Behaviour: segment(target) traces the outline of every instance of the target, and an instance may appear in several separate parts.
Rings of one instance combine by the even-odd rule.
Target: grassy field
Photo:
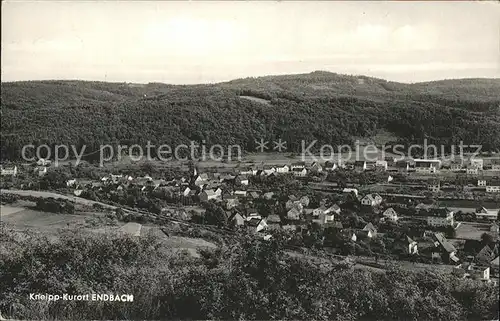
[[[44,212],[20,207],[6,206],[2,205],[0,210],[1,212],[1,221],[17,228],[53,229],[70,227],[85,226],[85,216],[79,215],[61,214]]]
[[[459,226],[456,230],[456,237],[457,239],[461,239],[480,240],[483,233],[485,233],[489,232],[490,228],[491,225],[486,223],[477,223],[465,222],[461,222]]]

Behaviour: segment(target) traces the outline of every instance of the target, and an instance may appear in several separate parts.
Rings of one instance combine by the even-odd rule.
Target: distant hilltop
[[[302,141],[318,141],[317,145],[326,144],[338,145],[354,143],[354,138],[375,136],[381,130],[394,134],[394,142],[409,144],[422,141],[427,138],[435,144],[450,145],[463,141],[467,144],[481,144],[486,151],[500,150],[500,79],[456,79],[410,84],[405,84],[364,76],[342,75],[321,70],[306,74],[284,75],[239,79],[210,85],[171,85],[159,83],[139,84],[69,80],[28,81],[1,83],[1,111],[2,115],[1,154],[3,158],[16,159],[23,145],[31,143],[44,144],[71,144],[93,146],[118,142],[131,144],[144,144],[148,141],[172,146],[190,141],[205,141],[205,145],[230,143],[240,145],[244,150],[253,151],[256,140],[281,138],[287,142],[287,151],[298,151]]]

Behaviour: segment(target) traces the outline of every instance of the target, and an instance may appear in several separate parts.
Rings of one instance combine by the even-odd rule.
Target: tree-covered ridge
[[[262,138],[271,139],[280,137],[289,142],[288,148],[298,150],[302,140],[337,145],[352,143],[352,137],[370,136],[380,129],[391,131],[404,143],[419,142],[426,138],[439,144],[456,144],[462,140],[469,144],[482,144],[484,150],[500,149],[500,98],[493,93],[500,92],[500,80],[456,80],[408,85],[368,77],[346,76],[323,72],[316,72],[309,74],[252,78],[211,85],[177,86],[153,83],[145,85],[75,81],[43,81],[2,83],[1,104],[2,130],[2,158],[18,159],[22,145],[33,143],[88,145],[89,150],[108,143],[145,144],[148,140],[154,143],[175,145],[193,140],[207,144],[239,144],[248,150],[254,150],[254,141]],[[269,100],[269,105],[239,97],[252,96]]]

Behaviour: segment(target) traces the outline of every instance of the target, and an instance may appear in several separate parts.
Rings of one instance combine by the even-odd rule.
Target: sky
[[[112,1],[108,2],[86,1],[2,1],[1,20],[1,81],[56,79],[75,79],[139,83],[158,82],[185,84],[218,82],[239,78],[278,74],[305,73],[322,70],[346,74],[365,75],[403,82],[414,82],[454,78],[500,78],[500,6],[498,2],[479,1],[463,2],[426,2],[404,1],[398,2],[314,1],[246,2],[190,1]]]

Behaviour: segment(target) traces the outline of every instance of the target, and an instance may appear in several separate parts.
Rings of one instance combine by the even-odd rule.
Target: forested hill
[[[135,84],[74,81],[42,81],[1,83],[1,154],[2,158],[14,159],[19,157],[23,144],[62,144],[87,145],[87,151],[95,149],[102,144],[162,144],[174,145],[192,140],[200,141],[205,140],[206,144],[240,144],[250,151],[254,150],[254,141],[261,138],[272,139],[280,137],[288,142],[288,149],[299,149],[302,140],[338,145],[353,142],[353,137],[370,136],[382,129],[394,133],[402,143],[422,142],[424,138],[439,144],[457,144],[461,141],[471,144],[483,144],[483,150],[500,150],[500,79],[486,79],[447,80],[409,85],[361,76],[347,76],[322,71],[306,74],[239,79],[219,84],[178,86],[155,83],[144,85]]]

